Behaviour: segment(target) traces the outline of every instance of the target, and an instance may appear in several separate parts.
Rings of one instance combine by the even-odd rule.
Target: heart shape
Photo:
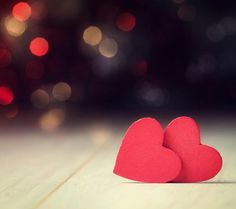
[[[181,167],[181,162],[178,156],[171,150],[167,148],[163,147],[164,134],[161,126],[157,120],[150,118],[142,118],[131,125],[128,129],[125,135],[118,153],[115,165],[113,172],[118,175],[132,180],[143,182],[157,182],[161,183],[164,182],[168,182],[176,178],[180,171]]]
[[[164,141],[164,145],[174,151],[181,158],[182,164],[182,168],[179,174],[172,182],[196,182],[208,180],[212,178],[221,170],[222,164],[222,159],[219,153],[213,148],[209,146],[202,145],[200,141],[200,130],[196,122],[191,118],[183,116],[175,119],[168,125],[165,131]]]

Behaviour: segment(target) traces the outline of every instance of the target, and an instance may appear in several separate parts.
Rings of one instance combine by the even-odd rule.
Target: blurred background
[[[81,120],[105,117],[113,118],[134,116],[138,118],[144,115],[175,115],[192,114],[205,116],[209,114],[233,116],[236,111],[236,13],[236,1],[228,0],[223,3],[219,0],[207,0],[203,1],[189,0],[150,0],[146,1],[136,0],[127,1],[123,0],[112,1],[104,0],[43,0],[19,1],[5,0],[0,3],[0,120],[1,127],[10,126],[20,127],[26,125],[48,131],[53,131],[60,127],[69,127]]]

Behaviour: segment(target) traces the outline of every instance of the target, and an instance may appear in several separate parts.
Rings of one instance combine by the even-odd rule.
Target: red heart
[[[163,147],[163,143],[164,135],[163,130],[159,122],[154,119],[150,118],[144,118],[135,122],[131,125],[126,133],[117,156],[115,167],[113,172],[118,175],[129,179],[138,181],[143,182],[167,182],[173,180],[177,176],[180,171],[181,167],[181,162],[178,156],[174,152],[167,148]]]
[[[178,176],[174,180],[174,182],[196,182],[208,180],[212,178],[221,170],[222,164],[222,159],[219,153],[213,148],[205,145],[201,145],[200,138],[200,130],[198,126],[195,121],[191,118],[185,116],[174,119],[167,127],[165,131],[164,141],[164,145],[172,150],[178,154],[182,161],[182,168]]]

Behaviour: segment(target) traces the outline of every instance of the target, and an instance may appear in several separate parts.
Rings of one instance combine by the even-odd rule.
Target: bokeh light
[[[136,62],[134,66],[135,74],[141,76],[146,74],[148,69],[148,64],[146,60],[142,59],[140,60],[139,60]]]
[[[123,60],[121,56],[116,58],[117,59],[109,59],[102,57],[98,56],[93,60],[92,65],[93,72],[96,76],[101,77],[105,77],[113,75],[117,73],[122,70],[123,64]]]
[[[104,57],[111,58],[115,56],[117,54],[118,50],[118,45],[116,41],[113,39],[108,38],[104,39],[100,44],[99,47],[99,51]]]
[[[3,68],[8,66],[11,62],[12,56],[10,52],[6,49],[1,49],[0,47],[0,68]]]
[[[208,26],[206,32],[207,38],[212,42],[213,42],[217,43],[221,41],[228,36],[234,35],[236,32],[236,20],[230,17],[225,17],[217,23],[213,24]]]
[[[39,20],[40,20],[46,17],[47,13],[47,8],[44,2],[40,1],[34,1],[36,2],[32,2],[31,6],[32,10],[32,16],[31,14],[32,19]]]
[[[83,38],[84,42],[88,44],[88,45],[95,46],[99,44],[101,42],[102,38],[102,33],[100,29],[98,27],[94,26],[88,26],[90,27],[86,28],[83,34]]]
[[[44,66],[42,62],[38,61],[31,61],[27,63],[26,68],[26,73],[25,71],[27,78],[34,79],[38,79],[42,78],[42,77],[44,73]]]
[[[61,109],[56,109],[58,108],[54,109],[53,109],[47,112],[42,115],[39,121],[40,128],[46,131],[53,131],[55,130],[64,122],[65,118],[65,112]]]
[[[27,27],[26,23],[18,20],[11,16],[8,16],[5,20],[5,27],[9,35],[16,37],[21,36],[25,31]]]
[[[217,24],[212,24],[214,25],[209,26],[206,31],[207,38],[212,42],[217,42],[215,43],[222,41],[224,39],[226,34],[225,33],[225,32],[221,26]]]
[[[47,3],[48,7],[48,13],[49,13],[51,18],[55,20],[53,21],[60,22],[64,22],[62,23],[76,19],[78,16],[80,9],[83,4],[83,2],[78,0],[53,0],[48,4],[49,1],[43,1]]]
[[[3,113],[5,117],[5,118],[10,119],[11,119],[15,118],[18,114],[19,110],[18,112],[18,107],[14,105],[13,106],[11,105],[9,106],[7,106],[5,110],[4,109]]]
[[[222,28],[224,31],[226,35],[234,35],[236,32],[236,20],[234,18],[228,17],[223,18],[220,22],[219,25],[221,28],[222,26]]]
[[[45,90],[41,89],[38,89],[32,93],[31,98],[31,102],[34,107],[39,108],[39,109],[44,108],[49,104],[50,98],[48,94]]]
[[[190,5],[185,5],[181,6],[178,10],[178,14],[177,12],[179,18],[184,21],[191,22],[189,21],[193,21],[196,15],[196,11],[195,7],[194,7]]]
[[[65,101],[69,99],[71,96],[71,88],[67,83],[63,82],[61,82],[57,83],[53,88],[53,92],[52,90],[53,97],[57,100],[61,101]]]
[[[181,4],[184,3],[185,0],[173,0],[171,1],[177,4]]]
[[[112,133],[110,129],[108,127],[100,125],[93,127],[91,131],[90,132],[91,136],[90,137],[93,143],[96,145],[100,146],[105,144],[109,142],[110,142],[113,137],[112,138]]]
[[[0,113],[15,104],[19,109],[20,116],[19,121],[26,114],[33,118],[44,112],[56,107],[61,108],[76,117],[70,117],[69,125],[73,123],[81,112],[107,112],[106,107],[115,112],[121,107],[125,112],[134,107],[141,111],[143,106],[148,111],[156,110],[152,106],[167,109],[173,106],[192,109],[192,104],[196,104],[203,99],[207,107],[212,103],[216,104],[219,108],[226,102],[236,103],[235,97],[231,98],[232,92],[236,89],[234,79],[236,75],[236,54],[234,43],[236,36],[236,17],[232,11],[235,5],[219,4],[214,4],[214,8],[207,2],[198,3],[185,0],[171,0],[162,4],[146,2],[111,1],[108,5],[106,1],[97,2],[70,0],[63,1],[59,0],[48,1],[44,0],[17,0],[13,1],[1,1],[1,5],[0,58],[0,86],[9,87],[14,94],[13,102],[3,107]],[[203,92],[202,88],[211,90]],[[218,97],[220,91],[222,102]]]
[[[25,2],[20,2],[16,4],[15,4],[12,10],[12,14],[17,20],[21,21],[25,21],[30,18],[31,14],[31,7]]]
[[[0,105],[5,105],[3,106],[11,104],[14,98],[14,95],[11,89],[5,86],[0,86]]]
[[[136,19],[134,15],[130,13],[123,13],[119,15],[116,22],[117,26],[120,30],[128,32],[129,31],[133,30],[134,26],[135,28],[136,23]]]
[[[137,96],[143,104],[145,104],[149,106],[158,107],[162,106],[166,104],[167,104],[168,100],[167,92],[161,88],[153,86],[149,84],[144,84],[137,92]]]
[[[30,44],[30,50],[33,55],[38,56],[43,56],[47,53],[49,49],[49,45],[46,39],[41,37],[36,37],[38,38],[33,39]]]
[[[217,61],[215,57],[211,54],[207,53],[204,53],[200,55],[197,62],[194,62],[189,65],[186,71],[186,79],[191,83],[195,83],[202,80],[207,76],[211,74],[215,69]]]

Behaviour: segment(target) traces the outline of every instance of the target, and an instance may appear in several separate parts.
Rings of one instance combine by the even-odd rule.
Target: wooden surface
[[[232,128],[227,129],[219,127],[216,128],[212,127],[203,129],[202,136],[202,142],[214,146],[219,150],[223,157],[224,163],[222,171],[213,179],[208,182],[189,184],[178,183],[174,184],[170,183],[164,184],[149,184],[133,182],[114,175],[112,172],[114,162],[125,127],[117,131],[106,129],[88,130],[63,133],[63,132],[50,134],[42,133],[11,133],[1,134],[0,147],[0,209],[100,209],[128,209],[133,208],[138,209],[177,208],[181,209],[210,208],[225,208],[232,209],[236,208],[236,156],[235,152],[236,144],[236,130]]]

